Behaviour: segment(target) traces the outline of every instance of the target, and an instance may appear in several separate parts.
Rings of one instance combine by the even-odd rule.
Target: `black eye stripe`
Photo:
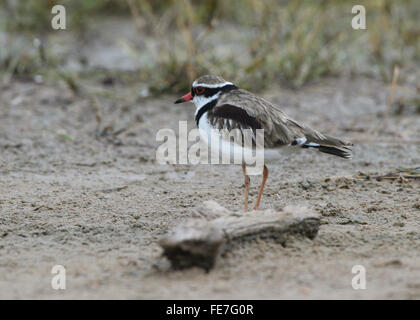
[[[209,97],[214,95],[218,93],[219,92],[227,92],[237,88],[236,86],[232,84],[229,84],[222,87],[216,88],[206,88],[204,95],[205,97]]]

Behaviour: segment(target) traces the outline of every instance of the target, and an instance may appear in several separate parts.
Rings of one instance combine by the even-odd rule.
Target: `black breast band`
[[[232,84],[229,84],[219,88],[206,88],[205,95],[207,97],[217,94],[219,92],[225,93],[238,88],[236,86]],[[199,110],[196,116],[195,115],[195,120],[198,128],[200,119],[203,115],[205,113],[210,110],[214,107],[216,106],[218,99],[216,99],[211,101],[205,105],[201,108]]]

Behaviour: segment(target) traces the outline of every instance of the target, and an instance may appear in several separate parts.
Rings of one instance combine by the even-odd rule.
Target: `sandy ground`
[[[161,263],[161,250],[156,241],[172,228],[190,217],[196,205],[211,199],[230,209],[238,210],[242,207],[243,179],[240,166],[200,166],[160,165],[155,162],[156,132],[162,128],[173,128],[177,133],[179,120],[187,120],[193,125],[193,104],[173,105],[174,97],[122,99],[125,93],[136,88],[127,88],[117,81],[114,86],[103,86],[99,81],[92,84],[117,95],[113,98],[99,98],[99,110],[90,99],[75,96],[60,82],[41,85],[17,80],[2,88],[0,105],[0,298],[67,298],[167,299],[236,298],[274,299],[291,298],[358,298],[420,298],[420,207],[419,182],[366,179],[366,175],[385,174],[398,168],[420,166],[420,117],[414,108],[405,110],[398,116],[392,114],[383,130],[369,135],[365,130],[375,126],[385,107],[388,88],[380,82],[363,79],[333,79],[296,91],[279,89],[261,94],[282,106],[286,112],[297,120],[323,131],[355,141],[354,158],[348,161],[311,150],[280,153],[277,159],[268,161],[270,173],[261,208],[302,204],[321,214],[322,225],[315,240],[291,239],[284,248],[275,242],[258,240],[236,249],[222,258],[216,268],[209,273],[196,269],[166,273],[155,266]],[[59,291],[51,289],[52,267],[59,264],[66,267],[67,289]],[[366,268],[367,290],[354,290],[351,285],[353,265],[362,265]],[[109,126],[108,132],[129,127],[116,138],[95,135]],[[255,201],[260,176],[251,178],[251,200]],[[415,88],[409,86],[403,90],[404,96],[416,95]],[[95,117],[98,113],[102,119],[98,129]]]

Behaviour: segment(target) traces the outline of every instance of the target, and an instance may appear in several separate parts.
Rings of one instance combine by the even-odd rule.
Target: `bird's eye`
[[[204,93],[205,89],[204,87],[199,86],[195,88],[195,91],[197,95],[200,95]]]

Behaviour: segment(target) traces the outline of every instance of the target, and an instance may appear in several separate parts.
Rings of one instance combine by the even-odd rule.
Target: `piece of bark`
[[[196,266],[209,270],[214,267],[218,257],[222,252],[231,248],[233,244],[243,241],[247,241],[257,238],[274,238],[284,244],[289,236],[302,235],[312,239],[316,236],[320,223],[319,216],[302,207],[287,207],[281,210],[270,209],[262,211],[242,212],[232,212],[222,207],[214,201],[208,201],[198,207],[194,216],[200,218],[193,218],[175,228],[173,231],[160,240],[159,244],[163,249],[163,254],[170,260],[173,269],[181,269]]]

